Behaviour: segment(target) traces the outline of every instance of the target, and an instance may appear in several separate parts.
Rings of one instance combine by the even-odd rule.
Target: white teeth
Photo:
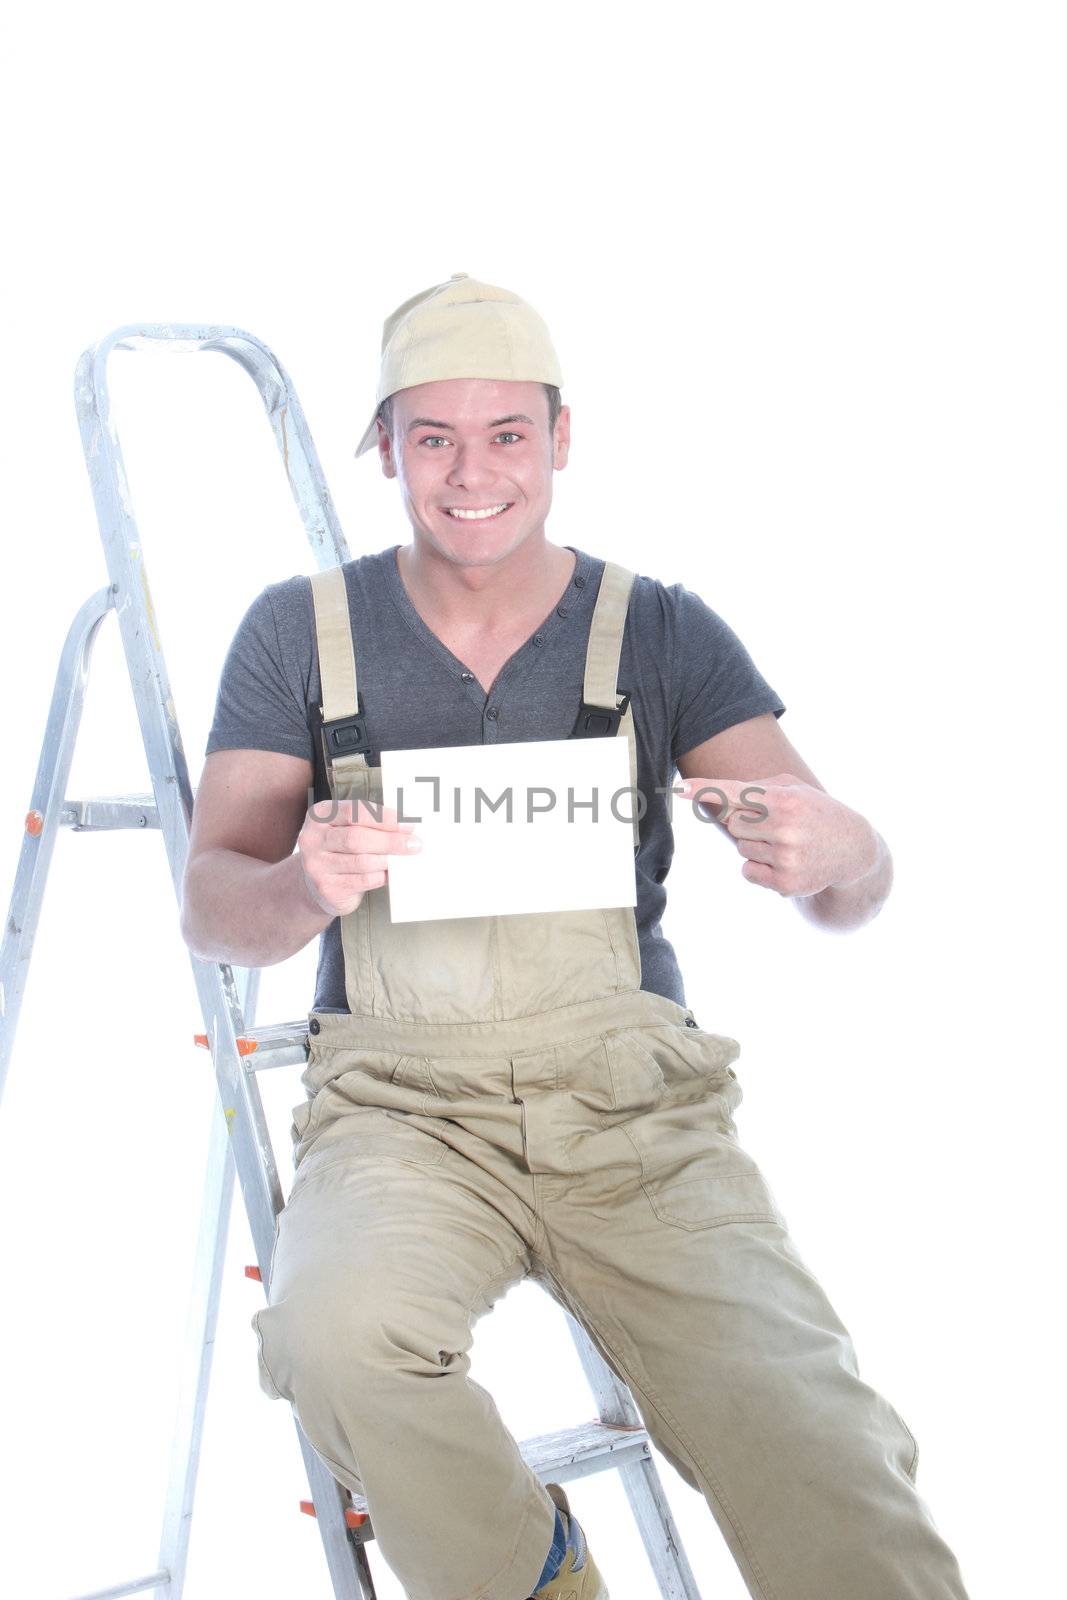
[[[503,503],[497,506],[478,511],[453,508],[446,508],[447,514],[457,518],[472,520],[483,519],[498,514],[506,508],[508,503]]]

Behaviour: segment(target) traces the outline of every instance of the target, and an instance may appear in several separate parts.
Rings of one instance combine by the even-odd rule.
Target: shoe
[[[611,1600],[605,1583],[587,1546],[583,1530],[571,1511],[566,1494],[559,1484],[550,1483],[545,1486],[550,1496],[563,1515],[567,1538],[566,1550],[559,1572],[535,1592],[530,1600]]]

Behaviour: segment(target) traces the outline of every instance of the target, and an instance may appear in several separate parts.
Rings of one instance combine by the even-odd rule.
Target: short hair
[[[547,397],[548,409],[549,433],[553,435],[562,405],[560,387],[545,383],[542,386]],[[376,415],[381,421],[392,442],[393,438],[393,396],[391,395],[383,400]]]

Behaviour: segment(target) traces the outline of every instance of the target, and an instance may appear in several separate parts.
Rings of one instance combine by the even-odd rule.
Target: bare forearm
[[[853,930],[872,920],[877,915],[889,894],[893,879],[893,863],[888,847],[880,835],[874,832],[877,850],[873,865],[865,875],[846,885],[830,885],[816,894],[797,897],[795,903],[802,914],[812,923],[828,929],[844,932]]]
[[[218,848],[201,853],[186,874],[183,890],[181,929],[184,940],[196,957],[246,968],[269,966],[281,962],[305,946],[333,920],[333,914],[318,907],[308,892],[298,851],[279,863],[270,863],[230,850]]]

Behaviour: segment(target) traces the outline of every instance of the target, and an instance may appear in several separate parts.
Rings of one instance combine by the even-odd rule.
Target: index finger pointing
[[[755,780],[734,780],[714,778],[691,778],[683,781],[681,786],[684,797],[720,815],[722,821],[732,808],[751,812],[763,816],[768,808],[758,798],[766,793],[769,783]]]

